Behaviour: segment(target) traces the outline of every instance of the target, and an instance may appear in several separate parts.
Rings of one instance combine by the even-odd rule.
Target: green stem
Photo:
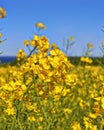
[[[22,126],[20,122],[18,117],[18,125],[20,126],[20,130],[24,130],[22,128]]]
[[[16,121],[16,116],[15,119],[13,121],[11,128],[11,130],[14,130],[15,125]]]

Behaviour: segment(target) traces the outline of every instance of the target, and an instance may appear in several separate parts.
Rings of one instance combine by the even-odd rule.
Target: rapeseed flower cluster
[[[81,62],[90,64],[94,61],[90,58],[88,57],[81,57],[80,61],[81,59]]]
[[[6,15],[6,10],[1,7],[0,8],[0,19],[5,17]]]
[[[1,113],[0,122],[0,129],[8,129],[14,130],[19,129],[24,130],[28,129],[29,130],[63,130],[98,130],[103,129],[104,125],[104,70],[102,66],[95,66],[89,65],[92,63],[92,59],[87,57],[82,57],[80,61],[85,63],[84,66],[77,66],[73,65],[67,57],[59,48],[55,43],[50,43],[48,38],[45,36],[34,35],[32,40],[27,40],[23,43],[27,47],[31,46],[33,48],[28,56],[23,49],[20,49],[17,54],[17,63],[13,65],[7,64],[4,66],[0,65],[0,115]],[[40,23],[35,26],[44,29],[46,26]]]

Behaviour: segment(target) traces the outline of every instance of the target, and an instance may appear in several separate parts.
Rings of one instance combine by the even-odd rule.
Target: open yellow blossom
[[[34,35],[34,40],[36,41],[40,40],[40,37],[38,35]]]
[[[68,108],[66,108],[65,107],[64,112],[69,114],[72,113],[72,110]]]
[[[2,33],[0,33],[0,39],[2,37]]]
[[[82,129],[79,123],[78,122],[74,122],[71,128],[73,129],[71,130],[82,130]]]
[[[23,49],[19,49],[21,50],[18,50],[17,56],[16,54],[17,60],[18,60],[26,58],[26,54],[24,50]]]
[[[89,115],[89,117],[93,118],[94,119],[95,119],[99,116],[101,115],[98,113],[94,113],[94,114],[90,112]]]
[[[71,40],[69,41],[71,41],[75,40],[74,39],[73,35],[72,37],[71,35],[69,39]]]
[[[91,64],[93,61],[91,58],[87,57],[82,57],[79,59],[83,62]]]
[[[104,128],[104,119],[102,119],[102,124]]]
[[[40,122],[44,121],[43,120],[43,117],[39,117],[38,120]]]
[[[38,126],[38,130],[43,130],[43,127],[42,126]]]
[[[63,53],[61,50],[57,49],[53,50],[51,50],[50,53],[52,56],[56,56],[56,55],[60,56],[64,54]]]
[[[26,88],[26,87],[23,83],[21,86],[22,90],[24,90],[25,92]]]
[[[35,26],[41,29],[46,29],[46,27],[43,23],[39,22],[35,24]]]
[[[54,43],[52,43],[52,49],[58,49],[58,46]]]
[[[24,43],[25,46],[28,46],[29,44],[29,40],[25,40]]]
[[[101,105],[104,110],[104,96],[101,100]]]
[[[9,115],[14,115],[15,113],[14,108],[9,108],[4,111]]]
[[[0,8],[0,18],[4,18],[6,15],[6,10],[1,7]]]
[[[39,95],[43,95],[44,92],[43,91],[39,91]]]
[[[90,49],[94,48],[93,44],[91,43],[87,43],[87,47]]]
[[[29,116],[28,119],[31,123],[32,122],[36,120],[34,116]]]

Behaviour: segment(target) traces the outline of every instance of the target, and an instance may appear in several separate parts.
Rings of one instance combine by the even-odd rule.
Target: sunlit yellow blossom
[[[26,54],[23,49],[20,49],[17,54],[16,56],[18,60],[26,58]]]
[[[36,42],[37,41],[33,40],[31,42],[30,40],[30,44],[32,47],[36,46]]]
[[[22,85],[21,86],[22,90],[26,90],[26,86],[24,84]]]
[[[48,39],[44,36],[40,36],[42,37],[39,37],[39,39],[37,43],[37,48],[39,52],[48,52],[48,50],[50,46]]]
[[[72,41],[74,40],[74,37],[72,36],[71,35],[69,39]]]
[[[74,74],[67,74],[65,75],[65,82],[67,85],[71,85],[72,83],[75,83],[78,80],[77,75]],[[74,85],[74,84],[73,84]],[[73,86],[74,87],[74,86]]]
[[[14,108],[9,108],[4,111],[9,115],[14,115],[15,113],[15,112]]]
[[[52,56],[57,56],[55,55],[61,56],[63,53],[61,50],[57,49],[53,50],[51,50],[50,53]]]
[[[44,36],[40,37],[42,41],[47,43],[48,41],[49,43],[49,39],[45,36],[43,35]]]
[[[73,129],[71,130],[82,130],[82,129],[79,123],[77,122],[75,122],[73,123],[71,128]]]
[[[68,108],[64,108],[64,112],[69,114],[73,111],[72,110]]]
[[[89,117],[94,118],[92,119],[96,119],[99,115],[100,117],[100,115],[96,113],[92,114],[94,113],[89,113]]]
[[[39,117],[38,120],[40,122],[44,121],[43,120],[43,117]]]
[[[51,47],[52,45],[52,49],[58,49],[58,46],[54,43],[52,43]]]
[[[60,94],[53,94],[54,96],[54,102],[56,102],[60,100]],[[54,110],[51,112],[56,112]]]
[[[40,40],[40,37],[38,35],[34,35],[34,40],[36,41]]]
[[[56,113],[56,111],[54,107],[51,111],[51,113]]]
[[[102,98],[101,99],[101,105],[104,110],[104,97]]]
[[[14,115],[15,114],[15,110],[13,106],[9,101],[8,104],[8,108],[4,111],[9,115]]]
[[[39,22],[35,24],[35,26],[41,29],[46,29],[46,27],[43,23]]]
[[[90,49],[92,49],[94,47],[92,43],[87,43],[87,47]]]
[[[102,119],[102,124],[104,128],[104,119]]]
[[[30,122],[36,121],[35,117],[33,116],[29,116],[28,119]]]
[[[90,129],[93,130],[98,130],[96,125],[94,125],[93,120],[87,117],[85,117],[83,118],[84,122],[84,123],[86,130]]]
[[[81,57],[81,59],[79,59],[83,62],[92,64],[91,63],[93,62],[91,58],[87,57]]]
[[[93,99],[97,100],[95,101],[101,101],[101,97],[97,97]]]
[[[2,37],[2,33],[0,33],[0,39]]]
[[[24,43],[25,46],[28,46],[29,44],[29,40],[25,40]]]
[[[0,18],[4,18],[6,15],[6,10],[1,7],[0,8]]]
[[[12,86],[12,85],[5,84],[4,86],[4,90],[13,91],[14,90]]]
[[[44,92],[43,91],[39,91],[39,95],[43,95]]]
[[[42,126],[38,126],[38,130],[43,130],[43,127]]]
[[[63,86],[59,86],[61,85],[57,86],[59,85],[55,86],[53,92],[51,93],[56,94],[60,94],[62,92],[63,88]]]
[[[70,91],[71,90],[67,89],[64,88],[61,94],[63,95],[61,96],[66,96]]]

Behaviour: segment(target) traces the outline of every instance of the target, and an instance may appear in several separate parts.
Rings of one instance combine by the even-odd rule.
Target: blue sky
[[[24,40],[29,39],[31,39],[36,31],[34,24],[38,22],[43,22],[47,27],[48,28],[40,33],[42,33],[48,37],[50,41],[50,43],[56,43],[62,50],[63,46],[63,41],[68,39],[71,35],[75,37],[75,43],[73,47],[69,50],[69,55],[83,55],[86,50],[86,45],[89,41],[90,42],[94,44],[94,49],[93,54],[94,56],[98,56],[101,52],[99,48],[100,48],[101,44],[104,40],[104,34],[101,30],[102,27],[103,29],[104,23],[104,0],[10,0],[12,1],[4,0],[0,0],[0,6],[1,6],[6,9],[7,13],[7,15],[4,19],[0,19],[0,28],[2,28],[1,32],[2,32],[4,36],[3,37],[8,39],[4,42],[5,43],[0,44],[0,51],[4,51],[2,55],[16,55],[17,51],[21,48],[25,50],[28,54],[28,52],[27,48],[23,45]]]

